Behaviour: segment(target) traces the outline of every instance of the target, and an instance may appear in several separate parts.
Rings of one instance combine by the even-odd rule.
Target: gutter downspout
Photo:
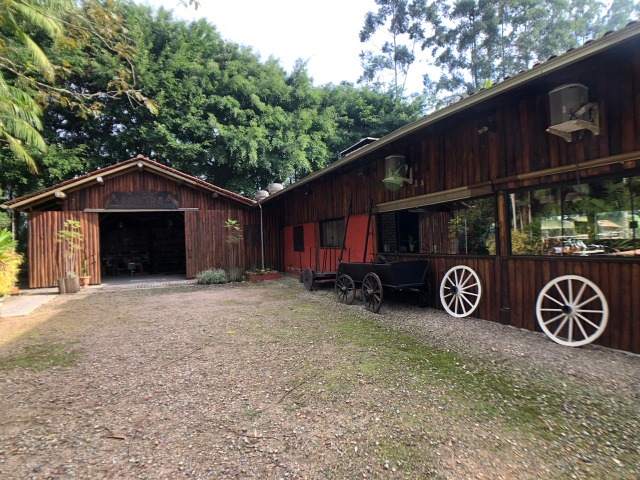
[[[264,258],[264,237],[263,218],[262,206],[259,202],[258,204],[260,211],[260,222],[261,254],[261,267],[263,271],[265,267]]]

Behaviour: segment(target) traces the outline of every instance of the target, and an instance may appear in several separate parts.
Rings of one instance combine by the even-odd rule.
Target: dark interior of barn
[[[184,274],[186,269],[184,216],[183,212],[137,212],[133,213],[110,213],[102,214],[100,220],[100,235],[102,275],[107,276],[153,274]]]

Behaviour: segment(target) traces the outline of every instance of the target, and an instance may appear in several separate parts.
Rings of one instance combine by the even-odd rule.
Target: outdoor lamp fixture
[[[101,185],[104,185],[104,181],[103,177],[100,176],[96,178],[96,182]]]
[[[55,197],[61,199],[62,199],[66,198],[66,194],[62,191],[56,191],[54,194]]]
[[[406,159],[404,155],[390,155],[385,158],[385,177],[382,181],[386,189],[390,191],[399,191],[405,183],[411,184],[413,183],[412,170],[406,162]]]
[[[138,162],[137,165],[137,166],[139,169],[143,169],[144,165],[142,162]]]

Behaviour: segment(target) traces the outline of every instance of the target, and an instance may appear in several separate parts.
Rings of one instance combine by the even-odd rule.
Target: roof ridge
[[[244,196],[215,185],[149,158],[141,154],[136,156],[70,179],[69,179],[46,188],[11,200],[2,205],[3,208],[10,208],[15,205],[25,202],[53,191],[65,188],[73,188],[73,184],[81,184],[89,179],[108,175],[114,170],[119,171],[126,168],[128,164],[132,165],[141,161],[158,170],[163,170],[186,179],[203,188],[210,190],[234,200],[242,202],[248,205],[255,205],[256,201],[248,198]]]

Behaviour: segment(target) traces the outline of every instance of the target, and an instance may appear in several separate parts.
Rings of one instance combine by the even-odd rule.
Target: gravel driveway
[[[640,478],[640,357],[595,347],[572,349],[556,345],[540,334],[473,319],[455,319],[437,311],[412,306],[406,299],[385,302],[379,315],[371,315],[358,305],[338,305],[330,289],[309,293],[291,278],[267,283],[111,292],[60,297],[31,315],[0,327],[0,478],[456,478],[531,479],[546,478]]]

